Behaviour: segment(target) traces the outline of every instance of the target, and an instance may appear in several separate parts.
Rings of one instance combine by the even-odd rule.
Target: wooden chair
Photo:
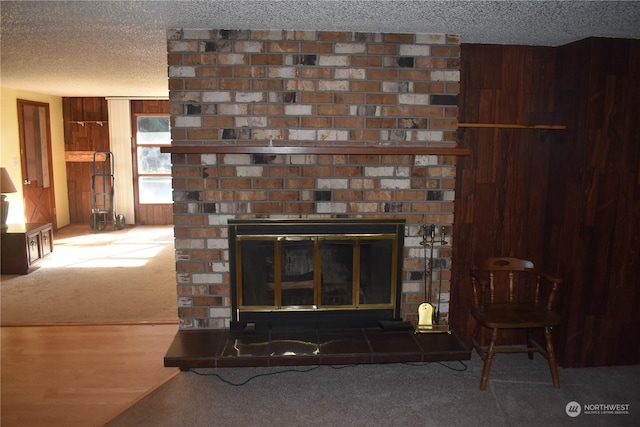
[[[554,386],[560,388],[558,372],[551,334],[551,328],[560,323],[561,317],[551,310],[557,290],[561,280],[536,269],[531,261],[506,257],[488,258],[471,270],[471,278],[473,286],[473,305],[471,312],[477,323],[472,336],[472,344],[484,362],[480,386],[481,391],[485,389],[495,353],[516,353],[525,352],[529,354],[529,359],[533,359],[533,352],[541,353],[548,361]],[[511,330],[527,330],[527,343],[523,346],[496,346],[501,331],[506,329]],[[537,328],[544,330],[546,349],[536,342],[531,332]],[[479,336],[483,328],[491,330],[491,338],[488,346],[481,345]]]

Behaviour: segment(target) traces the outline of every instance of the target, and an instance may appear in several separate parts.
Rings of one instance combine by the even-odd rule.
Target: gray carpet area
[[[385,426],[640,426],[640,366],[568,369],[560,369],[561,389],[553,388],[547,362],[539,356],[530,362],[525,355],[497,355],[486,391],[478,390],[482,365],[476,353],[470,361],[423,364],[391,364],[346,366],[202,369],[183,372],[108,424],[109,427],[130,426]],[[626,405],[626,414],[611,414],[595,413],[594,405]],[[566,407],[572,402],[578,402],[582,411],[577,417],[567,416]]]

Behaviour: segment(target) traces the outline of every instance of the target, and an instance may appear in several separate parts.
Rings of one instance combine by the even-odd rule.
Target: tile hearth
[[[388,331],[378,328],[358,328],[352,329],[234,331],[227,329],[179,330],[164,358],[165,367],[193,368],[290,366],[299,365],[330,365],[384,363],[445,361],[470,359],[470,350],[455,334],[439,333],[415,334],[411,331]]]

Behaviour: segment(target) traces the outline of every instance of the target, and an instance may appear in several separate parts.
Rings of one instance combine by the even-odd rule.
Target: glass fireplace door
[[[317,268],[317,240],[309,236],[279,238],[275,257],[280,259],[279,265],[281,266],[279,274],[279,291],[276,296],[276,307],[285,308],[315,309],[318,305],[315,292],[317,280],[315,272]]]
[[[320,289],[322,307],[351,307],[355,306],[355,297],[358,291],[355,285],[357,282],[357,273],[354,268],[356,264],[355,258],[357,241],[352,239],[337,239],[333,237],[322,241],[321,246],[321,263],[322,269]]]
[[[276,243],[275,239],[257,239],[242,240],[238,246],[239,255],[237,259],[244,268],[239,270],[238,281],[238,295],[240,306],[258,308],[264,308],[275,307],[275,292],[276,272],[275,265]]]
[[[264,236],[238,236],[236,261],[239,310],[315,310],[385,308],[393,307],[395,303],[395,278],[397,266],[397,242],[394,235],[322,235]]]

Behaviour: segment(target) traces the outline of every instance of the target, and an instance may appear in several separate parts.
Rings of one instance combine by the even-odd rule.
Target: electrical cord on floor
[[[300,370],[302,369],[288,369],[280,371],[258,374],[248,378],[244,381],[239,383],[235,383],[231,381],[226,379],[217,373],[205,373],[197,371],[194,369],[190,369],[190,371],[197,375],[204,376],[212,376],[216,377],[223,382],[229,385],[234,386],[242,386],[257,378],[286,373],[291,372],[296,372],[303,373],[310,372],[320,367],[320,365],[314,366],[308,369]]]
[[[346,365],[324,365],[336,370],[355,367],[357,366],[361,366],[358,364],[350,364]]]
[[[273,372],[258,374],[250,377],[244,381],[236,383],[226,379],[219,374],[214,372],[208,373],[198,371],[194,369],[188,369],[188,371],[200,376],[212,376],[229,385],[234,386],[243,386],[247,384],[251,381],[257,378],[293,372],[301,373],[305,373],[313,371],[323,366],[327,366],[336,370],[361,366],[358,364],[348,364],[350,365],[318,365],[305,369],[289,369]],[[426,366],[430,364],[436,363],[449,369],[458,372],[462,372],[467,370],[467,365],[459,359],[458,362],[464,367],[460,369],[450,366],[442,362],[432,362],[416,363],[406,362],[403,364],[410,366]]]
[[[444,367],[453,371],[459,372],[463,372],[467,370],[468,366],[461,360],[457,360],[457,361],[461,366],[462,364],[462,368],[457,368],[453,366],[451,366],[443,362],[425,362],[419,363],[405,362],[404,364],[411,366],[426,366],[430,364],[436,363]]]

